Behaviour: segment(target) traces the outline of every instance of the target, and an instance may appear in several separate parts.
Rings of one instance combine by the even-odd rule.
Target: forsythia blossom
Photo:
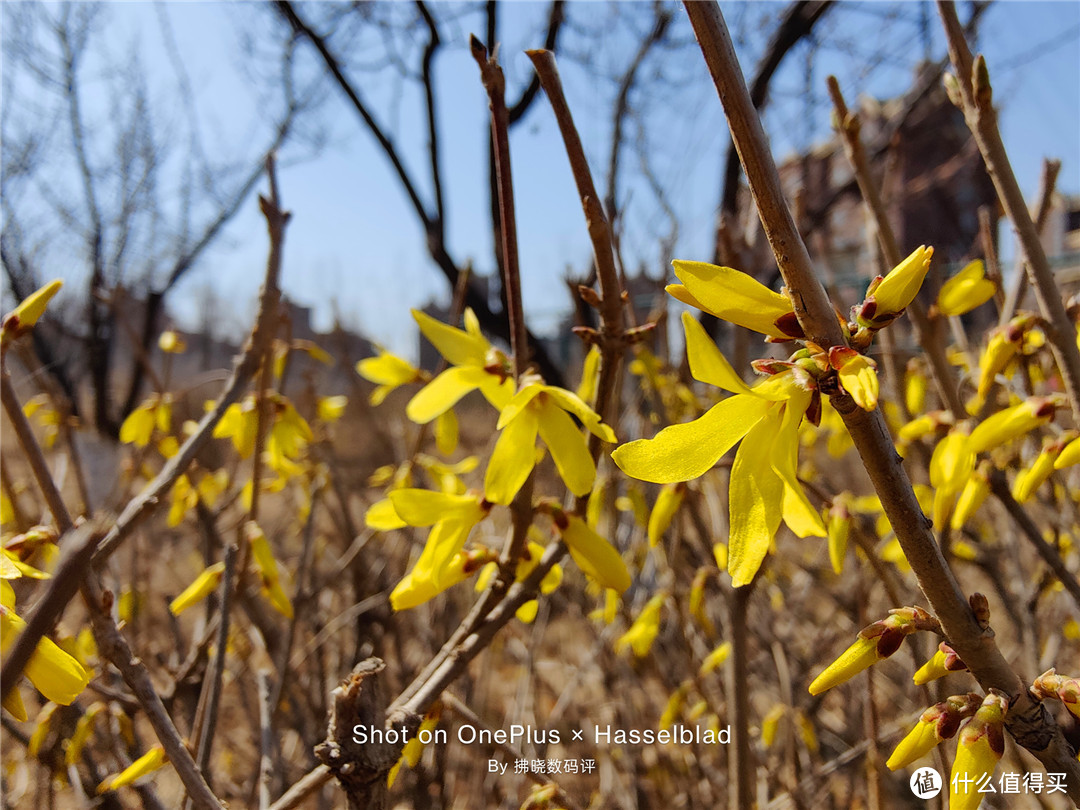
[[[666,485],[702,476],[734,445],[741,442],[731,473],[729,497],[731,533],[727,565],[736,587],[750,582],[762,563],[782,519],[800,536],[826,536],[819,514],[809,503],[796,476],[799,424],[812,402],[813,392],[806,387],[805,376],[788,367],[751,388],[743,382],[694,318],[687,313],[683,317],[691,374],[697,379],[734,393],[691,422],[667,427],[651,439],[630,442],[617,449],[611,457],[631,477]]]

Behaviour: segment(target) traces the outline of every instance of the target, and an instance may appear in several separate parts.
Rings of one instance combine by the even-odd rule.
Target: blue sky
[[[284,286],[289,297],[315,307],[317,323],[325,327],[333,316],[400,351],[411,354],[415,339],[407,309],[449,293],[442,275],[428,259],[420,226],[385,160],[336,90],[330,87],[321,117],[330,134],[330,145],[312,160],[292,161],[286,149],[280,175],[283,199],[294,214],[286,239]],[[998,2],[984,16],[978,45],[989,61],[1005,141],[1025,195],[1035,194],[1043,156],[1057,156],[1065,161],[1058,188],[1071,194],[1080,189],[1080,2]],[[823,24],[810,98],[805,97],[804,52],[796,51],[774,81],[773,101],[764,119],[780,158],[823,137],[828,124],[824,75],[836,71],[850,104],[860,92],[884,98],[904,91],[924,44],[917,36],[918,3],[904,5],[905,22],[889,28],[882,23],[883,5],[841,3],[841,13]],[[562,278],[569,264],[580,274],[591,254],[568,165],[545,99],[539,98],[511,142],[526,311],[532,327],[543,333],[568,305]],[[708,258],[726,133],[719,102],[692,47],[655,60],[680,60],[674,71],[698,82],[644,121],[656,153],[655,171],[667,187],[680,220],[677,257]],[[460,262],[471,256],[480,272],[491,271],[491,242],[487,216],[486,101],[463,39],[483,24],[477,14],[457,21],[437,60],[450,251]],[[224,154],[242,152],[245,145],[258,142],[261,120],[257,84],[239,68],[234,45],[252,9],[242,5],[167,3],[165,7],[198,102],[200,124],[212,144]],[[265,258],[265,230],[253,199],[220,243],[175,294],[171,306],[186,321],[197,317],[195,292],[211,283],[225,300],[233,328],[242,326],[250,314]],[[559,61],[568,96],[601,189],[610,133],[611,85],[568,57]],[[513,95],[529,79],[531,67],[521,49],[539,45],[548,3],[524,2],[504,6],[501,57]],[[152,74],[168,75],[154,6],[147,4],[111,5],[110,47],[138,49]],[[403,91],[396,109],[389,103],[394,86],[362,84],[381,120],[395,122],[396,137],[407,162],[423,177],[426,140],[419,95]],[[628,254],[652,263],[656,233],[665,227],[641,182],[627,186],[634,219],[623,240]],[[614,23],[592,57],[600,67],[625,65],[634,47],[625,28]],[[606,26],[615,13],[609,3],[572,3],[569,14],[582,25]],[[935,59],[943,53],[937,16],[930,8],[931,51]],[[730,23],[762,6],[722,5]],[[671,36],[684,40],[690,32],[680,13]],[[881,60],[877,68],[864,77],[858,67],[870,57]],[[744,51],[760,46],[751,27]]]

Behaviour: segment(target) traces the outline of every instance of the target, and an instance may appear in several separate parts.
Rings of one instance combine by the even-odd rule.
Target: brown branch
[[[1037,227],[1028,210],[1003,144],[997,124],[997,114],[992,103],[992,90],[985,61],[981,55],[974,61],[968,47],[953,4],[938,0],[937,5],[947,35],[950,56],[956,73],[955,96],[982,154],[987,169],[1003,207],[1013,223],[1026,261],[1028,276],[1041,313],[1048,323],[1046,334],[1071,403],[1074,420],[1080,425],[1080,350],[1076,345],[1074,325],[1067,314],[1040,239]],[[1080,797],[1080,783],[1075,789]]]
[[[1067,773],[1070,795],[1080,796],[1080,767],[1056,724],[1040,703],[1034,701],[996,645],[992,631],[979,624],[942,554],[894,448],[880,410],[863,411],[844,393],[832,398],[850,433],[872,483],[919,584],[950,643],[984,689],[998,688],[1011,697],[1007,726],[1018,742],[1038,757],[1049,770]],[[770,241],[804,329],[810,339],[824,346],[840,344],[829,339],[840,329],[821,287],[812,274],[803,244],[783,200],[776,169],[746,89],[724,20],[715,3],[689,2],[685,5],[717,88]]]
[[[206,682],[209,690],[205,703],[205,709],[197,749],[197,760],[199,769],[205,773],[208,769],[218,717],[218,710],[223,682],[224,668],[227,651],[234,578],[236,571],[237,547],[230,545],[225,548],[224,553],[225,568],[221,583],[220,598],[220,609],[221,617],[218,628],[217,646],[213,666],[213,670]]]

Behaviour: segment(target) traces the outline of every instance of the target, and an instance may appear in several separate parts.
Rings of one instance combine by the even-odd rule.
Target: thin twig
[[[225,569],[221,584],[220,599],[221,618],[218,629],[217,644],[212,672],[207,682],[210,690],[206,703],[206,707],[197,750],[197,759],[200,770],[206,772],[209,765],[214,736],[216,729],[220,696],[223,684],[224,666],[227,652],[232,598],[232,589],[236,570],[237,548],[231,545],[225,548],[224,555]]]
[[[258,780],[258,786],[259,806],[260,810],[267,810],[271,804],[270,786],[273,775],[273,760],[271,755],[274,744],[274,738],[272,725],[273,705],[271,701],[270,674],[267,670],[261,669],[256,673],[258,690],[260,726],[260,756]],[[278,679],[283,679],[283,673]]]

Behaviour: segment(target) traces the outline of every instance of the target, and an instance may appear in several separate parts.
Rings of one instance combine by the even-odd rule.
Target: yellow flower
[[[946,316],[960,316],[981,305],[993,297],[996,288],[993,282],[985,278],[985,266],[982,260],[974,260],[943,284],[939,292],[937,303],[939,311]]]
[[[714,671],[722,665],[730,657],[731,649],[731,642],[724,642],[707,655],[699,669],[699,675],[706,675]]]
[[[378,385],[369,397],[370,404],[377,406],[382,403],[391,392],[401,385],[425,381],[427,377],[426,373],[416,368],[405,360],[380,348],[380,355],[359,361],[356,365],[357,374]]]
[[[348,399],[345,395],[320,397],[317,402],[317,413],[319,420],[329,423],[339,420],[344,413],[348,403]]]
[[[873,664],[890,656],[898,649],[906,636],[922,627],[931,617],[919,607],[892,609],[887,618],[873,623],[862,630],[853,644],[837,659],[816,677],[809,687],[810,694],[816,695],[845,682]]]
[[[646,656],[659,632],[660,626],[661,610],[667,598],[667,593],[662,591],[651,598],[628,630],[615,642],[614,649],[617,654],[621,654],[629,647],[638,658]]]
[[[394,510],[405,525],[432,527],[424,547],[412,570],[398,583],[390,597],[394,610],[403,610],[420,604],[461,581],[489,560],[485,559],[470,569],[468,556],[460,554],[473,527],[486,517],[491,509],[491,503],[474,494],[456,495],[419,489],[399,489],[391,492],[389,498]]]
[[[193,582],[170,603],[169,609],[174,615],[178,615],[185,610],[203,600],[218,587],[223,576],[225,568],[224,562],[218,562],[205,568]]]
[[[861,325],[876,329],[884,327],[901,315],[917,294],[925,278],[934,249],[922,245],[900,263],[882,279],[873,281],[868,289],[866,298],[859,310],[857,319]]]
[[[470,308],[464,312],[464,331],[442,323],[417,310],[412,313],[423,334],[452,365],[420,390],[407,405],[406,414],[414,422],[425,424],[452,407],[464,396],[474,390],[479,390],[493,406],[501,411],[513,397],[514,387],[508,360],[502,352],[494,348],[482,334],[477,318]]]
[[[886,766],[892,771],[906,766],[929,753],[934,747],[942,741],[938,736],[935,723],[920,719],[914,728],[896,747],[886,762]]]
[[[250,545],[252,555],[262,583],[261,591],[263,595],[277,611],[289,619],[293,619],[293,608],[290,600],[280,583],[280,576],[277,562],[270,547],[268,539],[256,522],[248,521],[244,528],[244,534]]]
[[[145,447],[149,442],[155,427],[163,433],[168,433],[171,426],[172,398],[170,394],[153,395],[133,410],[121,425],[120,434],[120,440],[124,443],[131,443],[138,447]]]
[[[772,375],[751,390],[739,377],[693,317],[685,312],[683,318],[691,374],[697,379],[735,393],[692,422],[667,427],[651,439],[633,441],[618,448],[611,457],[624,472],[638,479],[665,484],[690,480],[706,473],[735,444],[741,442],[732,469],[729,488],[730,532],[727,566],[736,587],[750,583],[764,559],[782,518],[798,536],[826,536],[820,516],[809,503],[796,477],[798,426],[811,403],[812,394],[798,383],[791,368]]]
[[[848,347],[833,347],[829,353],[829,362],[838,372],[839,380],[844,389],[850,394],[860,408],[870,412],[876,407],[879,394],[879,385],[876,362]]]
[[[97,793],[100,794],[132,784],[139,779],[161,768],[168,760],[163,748],[160,744],[153,746],[142,756],[121,772],[105,779],[97,788]]]
[[[174,331],[169,330],[161,333],[158,343],[160,349],[164,352],[178,354],[186,351],[186,344],[182,337]]]
[[[27,663],[24,673],[34,687],[47,699],[62,705],[69,705],[86,687],[89,682],[89,675],[79,662],[47,637],[42,637]],[[0,605],[0,652],[6,652],[25,628],[26,622],[14,612],[13,593],[9,596],[9,589],[4,589],[4,604]]]
[[[570,491],[579,496],[589,495],[595,481],[596,469],[585,438],[571,417],[576,416],[589,431],[604,441],[611,443],[616,441],[615,434],[588,405],[571,392],[527,378],[521,389],[502,409],[497,427],[501,432],[493,451],[485,477],[485,495],[492,503],[509,504],[525,482],[536,463],[536,441],[538,433],[550,453],[560,476]]]
[[[1056,462],[1069,444],[1076,439],[1076,431],[1067,431],[1058,437],[1045,439],[1042,450],[1030,467],[1022,470],[1018,473],[1014,482],[1012,494],[1019,503],[1026,503],[1058,467]]]
[[[750,276],[735,269],[698,262],[675,260],[673,264],[676,275],[682,283],[667,286],[666,291],[680,301],[722,319],[780,340],[802,338],[804,334],[795,316],[791,301],[786,295],[772,291]]]
[[[905,402],[908,413],[914,416],[923,412],[925,405],[928,380],[917,360],[913,359],[908,364],[905,377]]]
[[[1048,397],[1032,397],[1016,405],[997,412],[982,422],[972,431],[968,445],[972,453],[980,453],[1019,437],[1050,421],[1056,409],[1063,400],[1060,395],[1052,395]]]
[[[565,513],[558,506],[548,505],[554,523],[572,557],[585,574],[600,585],[622,594],[629,587],[631,580],[625,564],[616,549],[596,532],[583,520],[575,515]]]
[[[819,674],[809,686],[809,694],[816,695],[845,682],[859,673],[881,660],[877,650],[878,645],[875,639],[864,638],[860,637],[835,661]]]
[[[978,782],[985,776],[991,776],[1004,751],[1003,721],[1008,706],[1006,699],[992,693],[985,698],[982,705],[960,732],[950,780],[950,810],[976,810],[981,802],[982,794],[978,792]]]
[[[971,477],[974,467],[975,455],[968,446],[968,432],[966,423],[960,423],[936,446],[932,456],[929,469],[931,485],[934,489],[934,499],[932,511],[932,520],[936,526],[944,526],[957,497]]]
[[[32,329],[43,314],[49,302],[62,286],[63,282],[59,280],[53,280],[30,295],[13,310],[4,317],[0,329],[0,345],[5,345],[16,338]]]
[[[258,420],[258,414],[254,396],[248,396],[241,402],[231,404],[226,410],[221,419],[215,427],[212,436],[216,438],[230,438],[241,459],[249,457],[254,451]]]
[[[850,493],[842,493],[834,499],[827,516],[826,524],[830,562],[835,573],[842,574],[852,522],[852,515],[849,507],[850,501]]]
[[[961,491],[950,521],[950,528],[954,531],[959,531],[975,513],[989,495],[990,489],[989,482],[990,466],[989,462],[984,460],[974,470],[965,483]]]

